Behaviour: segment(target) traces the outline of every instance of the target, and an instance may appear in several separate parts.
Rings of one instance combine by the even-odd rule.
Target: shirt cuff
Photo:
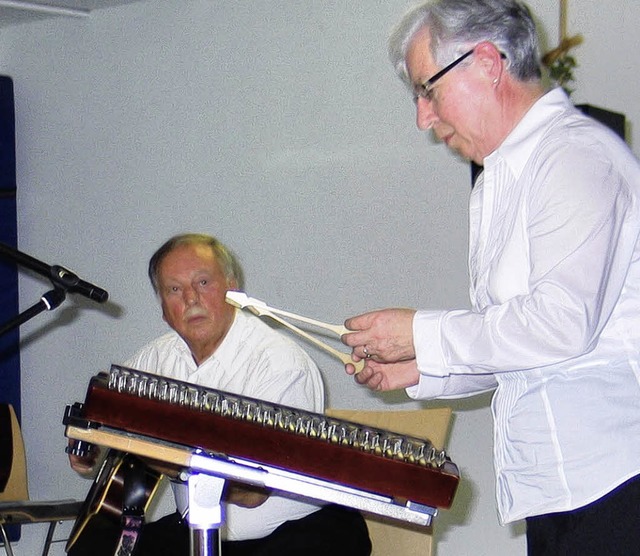
[[[419,381],[418,384],[405,389],[406,394],[412,399],[418,400],[421,399],[432,399],[437,398],[443,395],[446,379],[440,377],[428,376],[420,373]]]
[[[416,358],[417,368],[421,375],[427,375],[431,377],[445,377],[449,375],[449,371],[446,364],[441,342],[441,325],[444,311],[430,311],[422,310],[415,313],[413,321],[413,333],[414,347]]]

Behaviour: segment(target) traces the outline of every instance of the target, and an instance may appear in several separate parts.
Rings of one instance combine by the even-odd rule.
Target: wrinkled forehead
[[[158,265],[158,276],[159,280],[172,275],[192,273],[198,271],[208,271],[215,274],[222,273],[222,266],[210,246],[199,244],[185,244],[176,247],[165,255]]]

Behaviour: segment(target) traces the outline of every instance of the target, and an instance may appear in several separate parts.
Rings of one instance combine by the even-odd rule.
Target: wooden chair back
[[[27,467],[24,443],[20,427],[13,406],[5,403],[0,405],[0,434],[2,438],[0,445],[0,466],[2,470],[0,474],[0,501],[8,501],[29,500],[28,492]]]
[[[327,409],[327,415],[361,424],[384,429],[406,435],[430,440],[438,448],[443,448],[447,438],[452,412],[450,408],[437,408],[401,411],[376,411]],[[387,556],[391,554],[406,556],[429,556],[432,552],[432,526],[422,527],[373,516],[365,516],[372,544],[372,556]]]

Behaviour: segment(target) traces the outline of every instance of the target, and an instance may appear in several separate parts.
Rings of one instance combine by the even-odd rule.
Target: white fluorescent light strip
[[[70,8],[66,7],[47,4],[41,4],[30,2],[26,2],[15,0],[0,0],[0,7],[5,7],[23,10],[38,12],[46,14],[66,16],[77,17],[88,17],[91,10]]]

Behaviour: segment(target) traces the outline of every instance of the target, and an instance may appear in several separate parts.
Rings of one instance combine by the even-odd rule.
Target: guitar
[[[131,496],[135,497],[134,504],[144,513],[147,509],[149,504],[159,485],[162,474],[145,465],[140,459],[130,454],[114,450],[109,450],[97,476],[92,485],[71,531],[64,551],[69,551],[87,531],[92,520],[99,516],[105,517],[117,527],[121,529],[126,497],[128,505],[132,504]],[[125,480],[127,484],[125,489]]]

